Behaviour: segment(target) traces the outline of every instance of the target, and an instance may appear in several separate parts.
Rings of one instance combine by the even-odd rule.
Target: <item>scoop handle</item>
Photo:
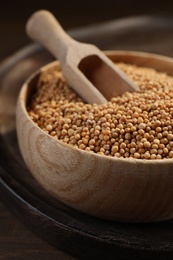
[[[56,19],[50,12],[45,10],[41,10],[34,13],[29,19],[26,25],[26,30],[29,37],[35,41],[39,42],[42,45],[52,53],[56,58],[60,60],[61,64],[64,60],[68,47],[73,41],[73,43],[75,42],[63,29],[59,23]]]

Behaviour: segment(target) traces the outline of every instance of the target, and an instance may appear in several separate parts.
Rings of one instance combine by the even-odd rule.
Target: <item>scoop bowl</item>
[[[59,200],[69,206],[90,215],[97,217],[115,221],[140,223],[161,221],[173,218],[173,205],[172,201],[173,195],[173,159],[168,159],[154,160],[128,159],[109,157],[84,151],[56,140],[41,129],[32,121],[27,112],[26,105],[36,82],[41,72],[55,66],[59,62],[57,61],[43,67],[38,71],[29,77],[23,85],[19,95],[16,113],[16,125],[18,141],[21,153],[26,164],[34,178],[50,193]],[[147,53],[143,53],[127,51],[109,51],[105,53],[113,62],[124,62],[154,68],[160,71],[166,72],[170,75],[173,75],[173,59],[158,55]]]

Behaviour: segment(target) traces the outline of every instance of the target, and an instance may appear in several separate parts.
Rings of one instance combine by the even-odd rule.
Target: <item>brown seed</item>
[[[151,143],[148,141],[146,141],[143,143],[144,147],[149,148],[151,147]]]
[[[130,133],[126,133],[125,135],[125,139],[129,140],[130,138],[131,140],[131,134]]]
[[[106,104],[101,105],[93,104],[85,104],[82,100],[66,83],[59,68],[53,69],[47,72],[43,72],[38,82],[36,92],[32,97],[28,109],[28,114],[35,123],[47,133],[64,142],[86,151],[98,153],[107,156],[142,159],[152,159],[173,158],[173,154],[172,150],[173,146],[173,110],[172,106],[173,102],[173,78],[163,73],[158,72],[153,69],[135,66],[123,63],[116,64],[139,86],[140,91],[132,93],[127,92],[120,96],[114,97]]]

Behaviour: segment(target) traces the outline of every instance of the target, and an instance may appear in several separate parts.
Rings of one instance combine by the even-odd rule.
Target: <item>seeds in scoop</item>
[[[114,97],[106,104],[97,105],[95,104],[85,104],[79,96],[66,84],[59,66],[48,70],[41,75],[35,92],[28,107],[28,112],[32,120],[41,128],[54,138],[88,152],[92,152],[107,156],[127,158],[143,159],[147,160],[152,159],[162,159],[173,158],[173,78],[163,73],[158,72],[153,69],[122,63],[118,63],[119,68],[123,70],[140,88],[138,92],[131,93],[127,92],[120,96]]]

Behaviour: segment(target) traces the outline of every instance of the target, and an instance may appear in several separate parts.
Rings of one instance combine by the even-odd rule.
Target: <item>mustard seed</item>
[[[37,125],[54,138],[80,149],[90,152],[97,153],[106,156],[113,156],[119,158],[132,158],[150,160],[173,158],[173,77],[170,76],[163,72],[159,72],[153,69],[122,63],[117,63],[117,66],[121,69],[138,85],[140,90],[132,93],[127,92],[120,96],[113,97],[107,104],[86,104],[68,85],[65,81],[59,66],[56,66],[41,74],[36,86],[36,90],[32,97],[29,105],[27,109],[30,117]]]
[[[134,158],[139,159],[140,158],[140,154],[136,152],[135,154],[134,152]]]
[[[51,127],[53,126],[49,124],[46,126],[46,130],[49,132],[51,132],[53,127]]]
[[[173,151],[170,151],[169,153],[169,157],[172,158],[173,158]]]
[[[143,144],[145,148],[150,148],[151,147],[151,143],[149,141],[145,141]]]
[[[156,159],[157,157],[157,155],[155,154],[151,154],[150,158],[152,159]]]
[[[145,160],[146,159],[150,159],[150,153],[149,152],[145,152],[144,155]]]
[[[140,129],[145,129],[146,128],[146,124],[144,123],[140,123],[138,127]],[[145,132],[144,131],[144,133],[145,133]]]
[[[112,153],[115,154],[119,149],[119,147],[117,146],[112,146]]]
[[[76,140],[80,140],[80,135],[79,134],[75,134],[75,136],[74,136]]]
[[[125,135],[125,139],[129,139],[127,140],[131,139],[131,134],[130,133],[126,133]]]
[[[73,136],[74,134],[74,130],[70,128],[71,129],[67,129],[69,130],[67,131],[69,136]]]

